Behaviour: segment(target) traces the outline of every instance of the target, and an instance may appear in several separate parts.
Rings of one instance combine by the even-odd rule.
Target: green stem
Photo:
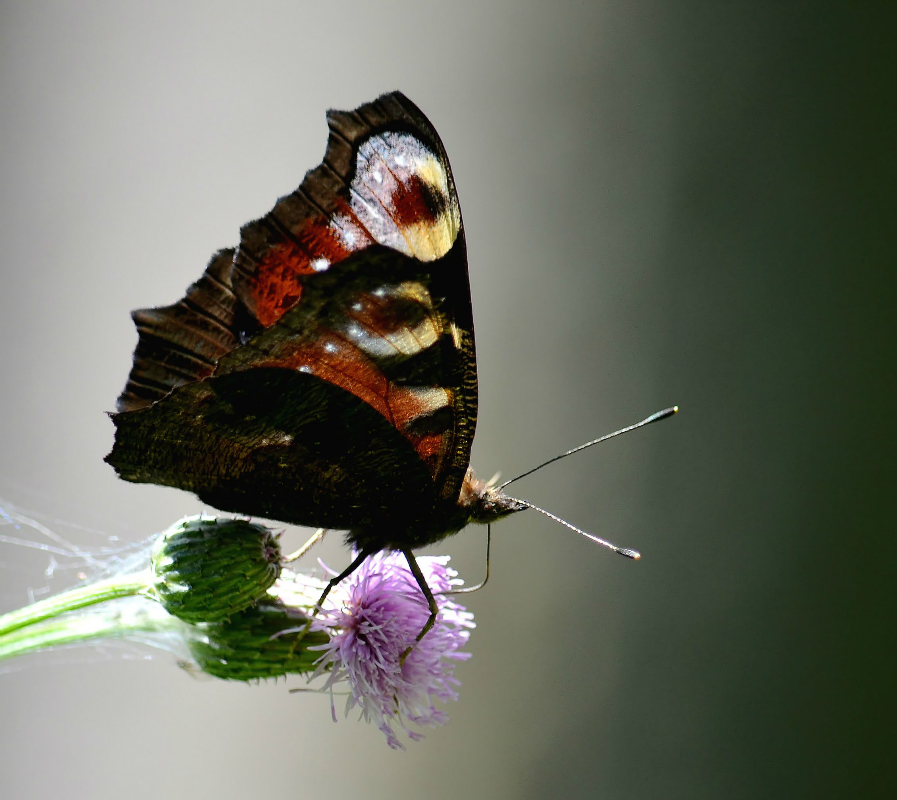
[[[147,603],[136,606],[114,607],[76,615],[57,618],[24,627],[0,637],[0,661],[51,647],[87,641],[100,638],[120,638],[131,634],[168,631],[183,625],[155,603]]]
[[[76,588],[0,616],[0,641],[4,641],[6,636],[12,632],[57,616],[64,613],[113,599],[145,593],[152,587],[152,574],[149,570],[108,579]]]

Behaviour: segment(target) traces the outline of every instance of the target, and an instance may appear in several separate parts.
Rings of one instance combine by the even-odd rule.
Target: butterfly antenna
[[[588,539],[630,559],[637,560],[641,558],[640,552],[633,549],[619,547],[608,541],[580,529],[556,515],[533,504],[527,501],[516,498],[509,498],[515,501],[550,518],[554,521],[580,534]]]
[[[678,412],[678,406],[674,406],[655,413],[641,421],[583,444],[550,459],[506,482],[497,487],[499,491],[512,483],[535,472],[540,469],[561,459],[600,443],[655,422],[663,420],[673,416]],[[531,506],[535,510],[542,511]],[[543,511],[545,514],[551,515]]]

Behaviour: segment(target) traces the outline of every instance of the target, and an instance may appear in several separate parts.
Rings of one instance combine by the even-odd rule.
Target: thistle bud
[[[152,552],[152,566],[154,577],[153,594],[169,613],[189,623],[212,623],[227,619],[261,599],[278,578],[281,568],[281,552],[277,540],[268,528],[242,520],[199,516],[183,518],[158,537]]]
[[[190,634],[189,648],[199,668],[207,674],[224,679],[248,681],[280,677],[288,674],[312,672],[321,653],[316,651],[329,640],[328,634],[320,631],[310,631],[302,635],[309,618],[302,610],[287,606],[278,599],[269,598],[225,621],[195,625]]]

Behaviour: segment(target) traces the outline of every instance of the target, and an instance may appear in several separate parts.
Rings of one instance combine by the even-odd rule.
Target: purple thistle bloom
[[[319,660],[316,676],[330,670],[324,688],[330,690],[334,722],[336,714],[332,699],[334,686],[346,680],[349,690],[345,714],[358,705],[364,719],[376,723],[393,749],[406,749],[397,737],[394,726],[398,726],[414,741],[424,737],[408,727],[408,722],[420,726],[435,726],[447,723],[448,715],[434,706],[435,699],[444,702],[458,699],[456,688],[460,683],[452,676],[457,662],[469,658],[470,654],[459,652],[469,638],[469,629],[474,627],[473,615],[443,593],[462,583],[448,566],[449,557],[420,557],[418,562],[437,601],[439,612],[435,625],[400,665],[400,656],[421,631],[429,615],[427,604],[403,556],[398,553],[380,553],[371,557],[339,587],[340,608],[322,610],[312,628],[327,631],[331,637],[329,644],[318,648],[325,651]]]

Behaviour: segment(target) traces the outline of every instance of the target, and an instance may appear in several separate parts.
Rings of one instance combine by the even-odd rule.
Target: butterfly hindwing
[[[240,246],[227,265],[227,250],[215,257],[203,277],[175,307],[134,312],[140,336],[130,380],[119,402],[116,444],[108,459],[125,479],[171,485],[192,491],[217,508],[305,524],[339,528],[366,526],[389,517],[431,514],[435,502],[456,500],[467,469],[476,416],[476,369],[463,228],[450,170],[440,139],[422,113],[396,92],[353,111],[328,114],[331,132],[323,164],[308,174],[299,189],[279,201],[267,216],[243,227]]]
[[[111,457],[121,476],[129,480],[168,485],[194,492],[200,499],[219,509],[304,525],[344,529],[398,524],[406,511],[395,500],[394,476],[398,470],[408,494],[426,499],[432,492],[432,480],[410,444],[376,411],[339,387],[297,370],[260,367],[187,384],[159,402],[137,411],[118,415],[116,444]]]

